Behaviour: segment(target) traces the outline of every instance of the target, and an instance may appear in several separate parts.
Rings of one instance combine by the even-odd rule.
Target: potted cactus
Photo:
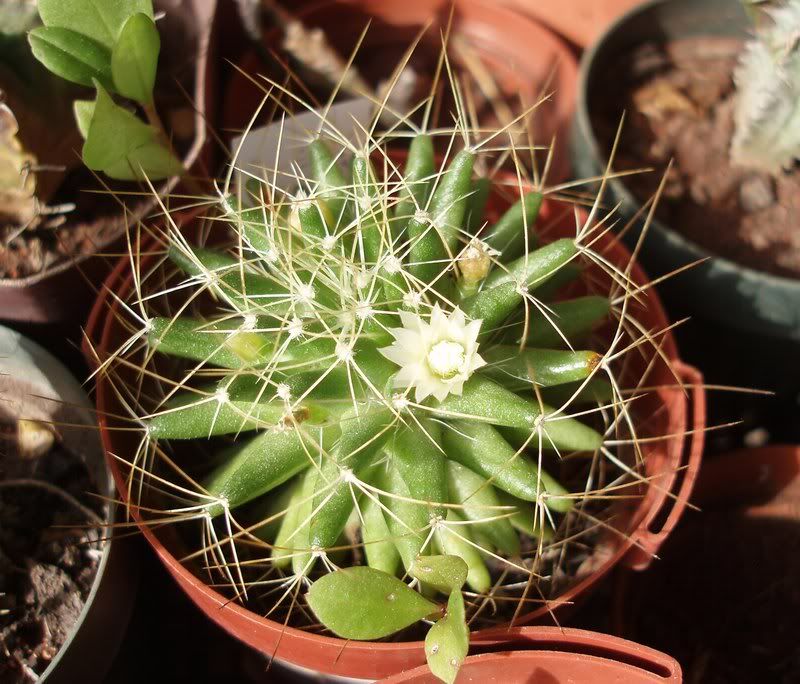
[[[649,244],[644,247],[642,260],[657,275],[705,258],[704,264],[675,278],[668,293],[682,312],[695,313],[717,325],[722,324],[740,335],[775,343],[775,355],[796,356],[796,343],[800,338],[800,248],[797,238],[799,177],[795,162],[800,151],[796,111],[800,54],[794,37],[800,27],[800,4],[794,1],[761,2],[718,0],[665,2],[656,0],[637,8],[618,21],[584,57],[577,118],[575,123],[573,159],[578,173],[590,175],[605,167],[624,109],[629,112],[622,129],[613,166],[620,171],[653,167],[658,173],[640,173],[612,180],[609,187],[627,215],[633,215],[655,192],[664,170],[669,169]],[[609,82],[609,70],[620,76]],[[692,296],[699,290],[708,296]]]
[[[2,173],[0,192],[0,308],[3,318],[38,322],[67,320],[72,315],[84,315],[91,297],[78,295],[89,290],[84,281],[102,272],[102,261],[91,256],[120,238],[126,226],[152,210],[146,179],[170,188],[197,158],[205,135],[203,119],[206,57],[213,3],[174,2],[163,17],[155,13],[152,0],[137,0],[121,7],[103,6],[84,0],[13,0],[3,5],[0,21],[0,98]],[[186,70],[185,49],[197,53],[196,70]],[[175,85],[177,80],[198,99],[194,104]]]
[[[629,255],[610,236],[599,198],[587,214],[518,173],[485,175],[496,156],[516,158],[526,152],[503,140],[505,131],[473,127],[455,84],[454,127],[377,132],[381,113],[351,139],[321,115],[303,143],[309,160],[293,159],[290,172],[242,170],[235,183],[235,159],[214,196],[198,199],[202,209],[168,212],[165,222],[141,226],[94,307],[85,351],[94,364],[103,435],[121,497],[174,576],[205,612],[255,648],[298,665],[352,677],[382,677],[425,662],[443,681],[453,681],[472,641],[499,638],[490,627],[544,619],[578,599],[618,562],[644,567],[680,515],[692,486],[702,445],[703,405],[700,378],[680,363],[659,302]],[[449,140],[447,156],[436,158],[433,137]],[[695,415],[690,419],[683,381],[693,389]],[[687,429],[696,437],[687,456],[682,452]],[[657,522],[658,513],[671,495],[676,505]]]

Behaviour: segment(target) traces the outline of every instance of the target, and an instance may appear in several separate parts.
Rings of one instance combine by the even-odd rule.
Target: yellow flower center
[[[429,350],[427,357],[427,362],[430,369],[435,375],[443,379],[450,379],[456,376],[463,369],[465,362],[465,350],[463,346],[456,342],[444,340],[437,343]]]

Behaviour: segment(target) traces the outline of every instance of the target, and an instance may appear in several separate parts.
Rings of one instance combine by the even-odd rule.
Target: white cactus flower
[[[388,330],[396,339],[390,346],[380,349],[381,354],[401,368],[395,377],[395,387],[400,388],[414,387],[416,401],[420,402],[431,395],[441,402],[451,393],[461,395],[464,384],[475,370],[487,364],[478,353],[478,337],[482,321],[477,320],[467,323],[464,313],[457,307],[448,317],[436,303],[431,313],[429,322],[416,314],[405,311],[400,312],[402,327]]]

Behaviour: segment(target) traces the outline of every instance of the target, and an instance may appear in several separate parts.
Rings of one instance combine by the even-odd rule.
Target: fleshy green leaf
[[[135,115],[116,104],[104,88],[97,82],[97,98],[83,149],[83,160],[90,169],[102,171],[111,177],[122,180],[142,179],[146,177],[155,180],[180,173],[183,169],[180,163],[161,142],[155,129],[138,119]]]
[[[97,98],[82,156],[87,166],[93,170],[103,170],[125,160],[133,150],[155,140],[156,134],[154,129],[141,121],[133,114],[115,103],[103,86],[97,83]]]
[[[381,638],[401,630],[428,616],[438,613],[438,606],[425,598],[395,577],[373,568],[357,566],[336,571],[320,578],[312,585],[307,595],[308,604],[320,622],[341,638],[359,640],[372,640]]]
[[[181,174],[184,169],[182,164],[163,144],[156,140],[130,152],[126,158],[103,169],[104,173],[110,177],[119,180],[158,180]]]
[[[66,80],[90,87],[94,80],[100,81],[105,87],[110,87],[112,81],[111,74],[111,53],[104,45],[80,33],[65,28],[47,26],[34,29],[29,33],[28,38],[33,55],[52,72]]]
[[[76,100],[73,105],[76,122],[81,135],[85,140],[88,135],[89,128],[94,112],[95,106],[95,102],[91,100]]]
[[[38,0],[39,13],[44,25],[70,29],[89,37],[109,48],[113,47],[125,23],[130,16],[137,13],[143,13],[152,19],[153,15],[152,0]]]
[[[125,24],[112,50],[111,59],[111,70],[116,89],[123,95],[144,104],[151,103],[160,46],[160,38],[153,20],[145,14],[138,13],[131,16]]]
[[[425,649],[428,665],[434,675],[448,684],[452,684],[455,680],[461,665],[466,657],[469,644],[469,631],[466,624],[463,598],[460,591],[454,591],[450,596],[448,603],[446,615],[430,628],[425,640]]]
[[[427,585],[444,593],[449,594],[455,591],[459,591],[466,581],[468,570],[467,564],[460,557],[449,555],[437,555],[435,556],[421,556],[416,559],[409,571],[410,575]]]

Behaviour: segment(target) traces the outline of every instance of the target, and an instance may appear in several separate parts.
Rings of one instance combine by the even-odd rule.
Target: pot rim
[[[785,488],[800,479],[800,444],[779,443],[758,447],[745,447],[729,451],[703,463],[691,501],[702,512],[743,511],[775,517],[776,510],[770,506],[757,503],[755,499],[775,498]],[[631,572],[620,572],[616,578],[612,589],[611,624],[614,632],[629,637],[636,637],[635,622],[633,616],[638,605],[629,608],[631,595],[636,599],[638,592],[637,587],[641,580],[635,582]],[[779,508],[781,516],[796,523],[800,518],[800,513],[794,505]]]
[[[609,666],[616,666],[620,675],[627,674],[634,675],[637,679],[624,681],[656,681],[654,677],[661,681],[679,684],[682,680],[682,670],[680,664],[671,656],[655,649],[617,636],[582,629],[541,626],[507,629],[503,642],[494,645],[486,646],[486,650],[468,656],[462,666],[461,671],[467,674],[471,664],[490,662],[498,666],[497,675],[502,677],[507,670],[519,667],[519,660],[525,661],[525,669],[532,672],[542,656],[560,661],[567,665],[579,659]],[[427,664],[382,679],[383,684],[401,684],[415,682],[419,676],[431,675]],[[508,663],[509,659],[515,659],[516,663]]]
[[[604,170],[609,159],[602,153],[590,116],[588,97],[590,77],[598,56],[616,37],[618,33],[623,33],[628,22],[640,16],[645,15],[660,7],[670,7],[673,0],[648,0],[626,12],[608,26],[602,34],[581,57],[578,76],[578,88],[575,115],[575,121],[582,137],[590,146],[588,151],[596,165]],[[793,278],[771,274],[736,262],[708,251],[687,238],[664,222],[654,216],[651,224],[652,228],[664,234],[681,249],[690,254],[693,260],[704,259],[713,264],[723,274],[730,274],[755,283],[765,284],[771,288],[784,291],[791,297],[800,297],[800,278]],[[642,204],[628,189],[621,179],[615,177],[607,180],[614,192],[629,205],[641,208]]]

